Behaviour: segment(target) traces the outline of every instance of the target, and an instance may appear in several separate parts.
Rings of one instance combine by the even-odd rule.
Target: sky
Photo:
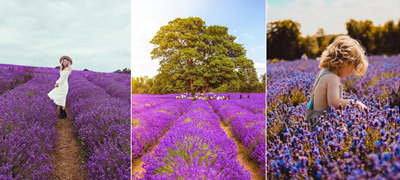
[[[313,35],[317,32],[319,28],[323,28],[326,34],[347,34],[345,23],[351,19],[360,20],[372,20],[375,25],[381,25],[390,20],[394,20],[396,24],[400,18],[400,0],[320,0],[267,0],[267,22],[272,22],[280,20],[290,19],[300,23],[302,28],[300,30],[303,36],[309,35]]]
[[[100,0],[92,1],[68,0],[37,0],[33,1],[23,0],[0,0],[0,63],[5,64],[12,64],[45,67],[55,67],[59,65],[59,58],[64,55],[70,56],[73,60],[72,69],[79,70],[87,69],[100,72],[112,72],[118,69],[130,68],[131,33],[130,18],[131,8],[129,0],[121,1]]]
[[[237,37],[236,42],[243,45],[247,51],[246,56],[254,62],[258,77],[265,72],[265,45],[266,33],[265,10],[265,0],[253,0],[249,1],[243,0],[155,0],[132,0],[132,12],[131,16],[132,34],[132,40],[131,45],[132,51],[132,77],[144,76],[153,77],[158,73],[159,64],[159,60],[151,60],[150,52],[155,47],[149,43],[161,26],[167,25],[168,23],[176,18],[199,17],[203,19],[207,25],[217,25],[229,27],[228,33]]]

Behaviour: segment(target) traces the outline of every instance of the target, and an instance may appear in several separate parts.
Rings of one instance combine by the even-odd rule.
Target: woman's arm
[[[56,81],[57,87],[58,87],[62,86],[65,82],[69,74],[67,73],[63,73],[65,72],[61,73],[61,74],[60,78]]]

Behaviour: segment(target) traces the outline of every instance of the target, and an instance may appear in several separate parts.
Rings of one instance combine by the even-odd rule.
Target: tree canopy
[[[229,87],[232,91],[241,92],[251,92],[259,88],[257,76],[253,61],[246,57],[246,52],[243,46],[235,42],[236,37],[229,34],[227,27],[215,25],[207,26],[201,18],[196,17],[178,18],[171,21],[166,25],[162,26],[150,42],[154,47],[151,53],[151,58],[158,60],[160,65],[159,72],[154,79],[152,93],[165,93],[188,92],[194,93],[199,92],[205,93],[211,89],[219,89]]]
[[[274,57],[285,59],[294,59],[301,56],[302,52],[300,50],[300,43],[301,39],[300,32],[300,24],[291,20],[282,20],[284,21],[279,21],[268,23],[267,28],[267,53],[268,59],[271,57],[276,58]]]

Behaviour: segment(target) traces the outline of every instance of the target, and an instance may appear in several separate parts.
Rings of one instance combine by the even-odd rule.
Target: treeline
[[[113,72],[114,73],[127,74],[131,74],[131,72],[130,68],[123,68],[125,69],[120,70],[122,69],[119,69]]]
[[[305,37],[301,36],[300,29],[300,24],[291,20],[285,20],[281,21],[276,21],[267,24],[267,59],[275,59],[273,58],[292,60],[301,58],[304,54],[309,58],[314,58],[319,57],[324,50],[339,34],[331,35],[325,35],[324,29],[320,28],[313,36],[306,35]],[[351,19],[346,23],[347,35],[353,38],[359,40],[366,50],[369,55],[392,55],[400,53],[400,20],[396,23],[392,20],[387,22],[381,26],[374,26],[372,21],[368,20],[362,21],[358,21]]]
[[[156,78],[150,78],[147,76],[141,76],[139,77],[132,77],[131,81],[132,83],[132,94],[162,94],[181,93],[185,93],[188,91],[183,88],[174,88],[172,85],[168,88],[164,87],[161,83],[156,83]],[[223,84],[217,88],[208,90],[209,92],[218,93],[233,93],[237,92],[250,93],[265,93],[265,74],[260,77],[261,82],[256,81],[251,84],[240,83],[240,80],[235,83]]]

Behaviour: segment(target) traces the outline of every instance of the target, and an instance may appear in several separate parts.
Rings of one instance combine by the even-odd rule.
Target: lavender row
[[[92,72],[88,72],[83,76],[85,77],[94,84],[100,87],[105,89],[107,93],[114,97],[120,98],[124,100],[128,100],[130,103],[131,91],[130,82],[130,78],[129,76],[125,76],[125,77],[129,83],[118,81],[111,77],[119,75],[117,74],[97,73]]]
[[[400,106],[400,83],[399,79],[400,73],[400,56],[385,57],[379,56],[373,56],[369,58],[370,65],[365,75],[361,77],[355,76],[350,76],[345,79],[344,84],[347,91],[351,92],[360,97],[374,95],[381,99],[389,98],[391,107],[395,105]]]
[[[210,103],[217,113],[227,125],[231,125],[233,132],[234,136],[244,145],[249,153],[250,157],[255,160],[260,168],[260,174],[264,174],[265,166],[265,118],[263,114],[255,114],[232,103],[228,101],[211,100]]]
[[[18,86],[19,85],[24,83],[33,78],[32,73],[26,71],[26,69],[27,68],[8,65],[1,65],[0,63],[0,95],[7,91],[12,89]]]
[[[90,82],[85,78],[73,72],[70,77],[69,81],[70,90],[67,98],[71,114],[75,127],[78,131],[79,139],[85,144],[87,151],[87,162],[84,166],[87,170],[90,179],[130,179],[130,173],[130,105],[126,99],[111,97],[104,89],[97,86]]]
[[[155,107],[162,104],[167,102],[171,100],[172,99],[163,99],[151,96],[141,95],[134,95],[136,94],[132,95],[132,114],[135,114],[140,113],[147,110]]]
[[[230,101],[237,105],[241,107],[250,111],[255,114],[264,114],[265,112],[265,99],[262,99],[262,101],[258,100],[238,100],[234,99],[236,100],[232,100]]]
[[[167,103],[164,103],[154,108],[144,111],[139,114],[132,114],[132,125],[133,123],[132,132],[132,158],[134,159],[143,155],[144,152],[148,151],[148,148],[156,143],[156,140],[160,138],[168,129],[172,125],[191,103],[191,100],[171,100]]]
[[[250,176],[236,160],[237,156],[236,146],[234,142],[228,138],[219,125],[218,116],[213,112],[208,103],[202,100],[197,100],[187,109],[186,113],[179,118],[177,122],[170,130],[160,142],[158,146],[154,149],[154,153],[143,156],[144,166],[146,172],[143,179],[195,179],[199,178],[208,179],[250,179]]]
[[[54,82],[58,77],[54,75],[39,74],[25,84],[17,86],[16,88],[3,94],[0,98],[0,179],[51,179],[54,170],[51,157],[49,155],[53,150],[58,137],[54,125],[57,121],[56,114],[56,109],[52,101],[47,97],[47,93],[53,88],[53,84],[48,82]]]

